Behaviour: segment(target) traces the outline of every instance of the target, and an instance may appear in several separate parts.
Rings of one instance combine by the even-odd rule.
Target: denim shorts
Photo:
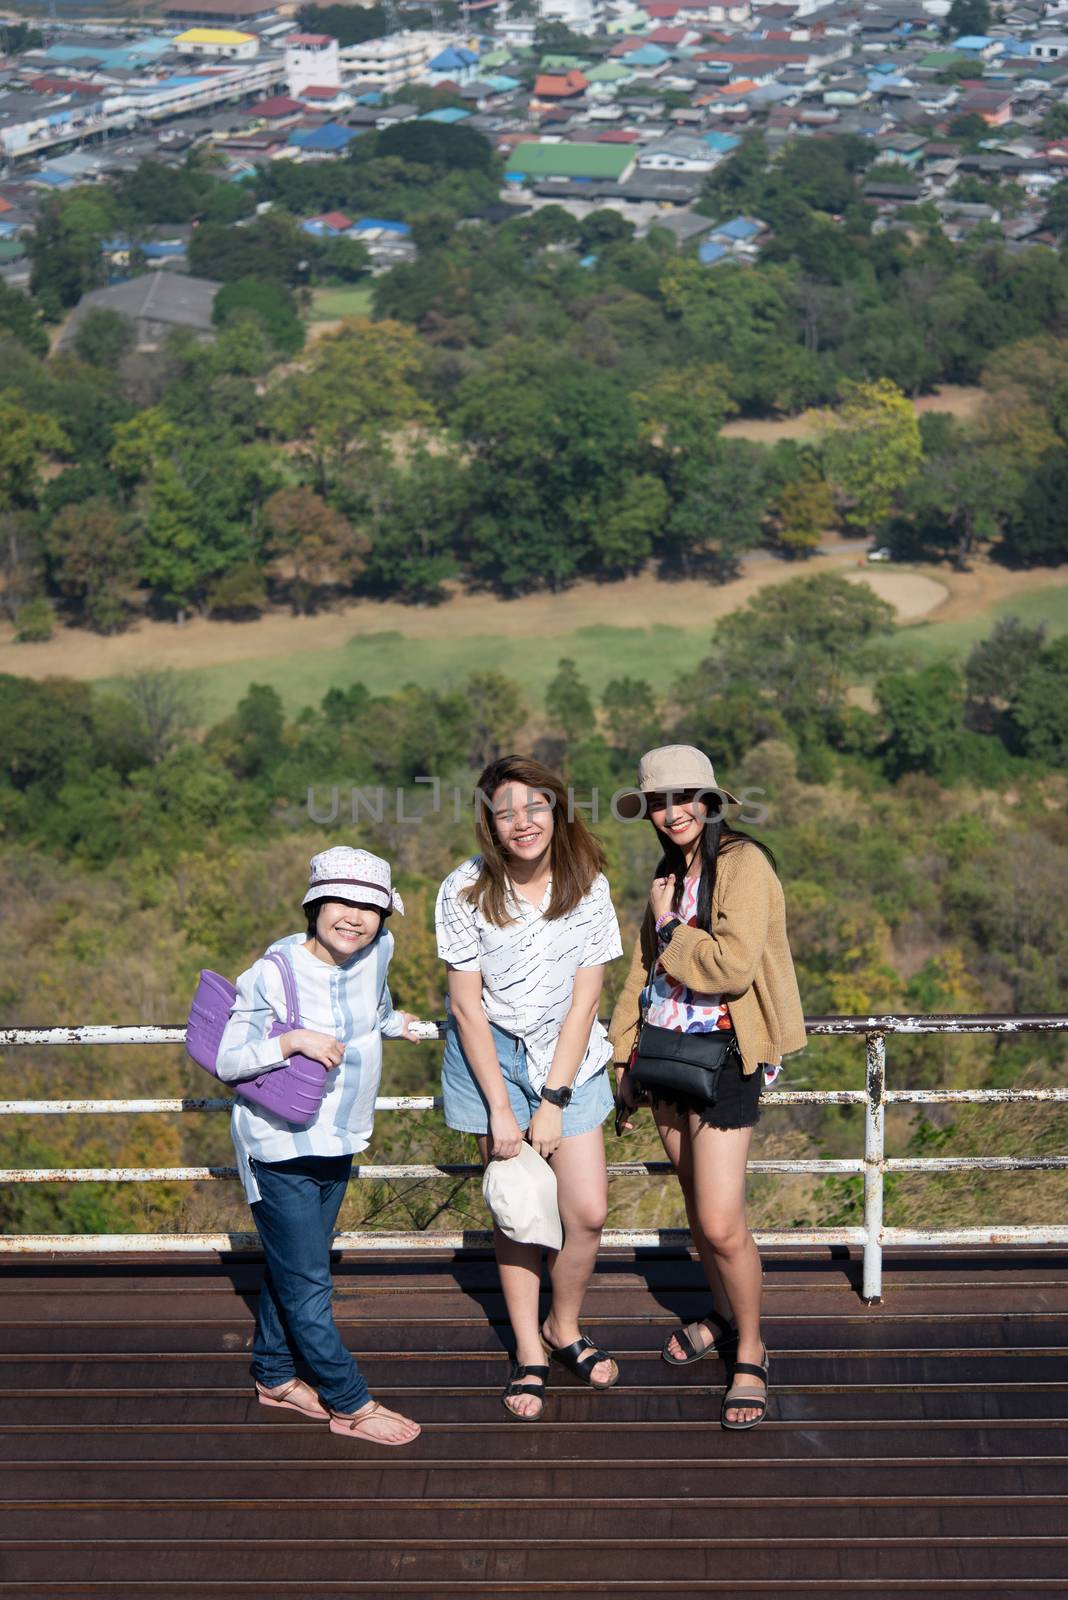
[[[489,1107],[464,1054],[455,1020],[449,1017],[442,1069],[442,1091],[446,1124],[454,1130],[477,1134],[489,1133]],[[534,1111],[541,1105],[540,1093],[531,1084],[527,1075],[524,1041],[497,1028],[491,1022],[490,1027],[512,1110],[521,1129],[527,1129]],[[569,1105],[563,1110],[562,1137],[584,1134],[601,1125],[615,1105],[607,1069],[603,1069],[576,1089]]]

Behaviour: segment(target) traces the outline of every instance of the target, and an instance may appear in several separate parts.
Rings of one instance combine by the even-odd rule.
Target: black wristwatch
[[[657,932],[658,938],[662,939],[666,942],[670,940],[674,932],[681,924],[681,920],[677,917],[673,917],[661,925]]]
[[[573,1090],[569,1085],[558,1088],[551,1088],[547,1086],[541,1090],[540,1098],[545,1101],[561,1109],[566,1109],[573,1097]]]

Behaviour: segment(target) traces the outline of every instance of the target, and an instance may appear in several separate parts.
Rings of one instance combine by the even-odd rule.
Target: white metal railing
[[[1068,1014],[1039,1015],[811,1017],[805,1020],[809,1035],[865,1037],[867,1060],[866,1084],[863,1090],[768,1090],[761,1099],[768,1106],[819,1104],[863,1105],[866,1113],[863,1158],[749,1161],[750,1172],[777,1174],[864,1175],[864,1222],[858,1226],[756,1233],[758,1245],[855,1244],[863,1246],[863,1298],[871,1303],[881,1298],[882,1254],[884,1245],[1068,1244],[1068,1227],[1020,1226],[918,1230],[883,1225],[884,1175],[901,1172],[1068,1170],[1068,1156],[887,1158],[884,1119],[886,1105],[1068,1103],[1068,1088],[927,1089],[887,1090],[885,1044],[887,1034],[1019,1034],[1068,1030]],[[0,1235],[0,1254],[41,1254],[230,1251],[257,1248],[255,1232],[150,1234]],[[2,1116],[153,1114],[231,1110],[232,1096],[173,1098],[16,1100],[0,1101]],[[209,1181],[237,1178],[232,1165],[128,1168],[28,1168],[0,1170],[0,1183]],[[185,1028],[133,1026],[0,1029],[0,1047],[184,1043]],[[491,1234],[473,1231],[460,1233],[368,1231],[336,1234],[336,1246],[363,1249],[456,1249],[489,1243]],[[353,1178],[367,1180],[480,1176],[482,1167],[465,1164],[353,1165]],[[686,1243],[686,1230],[616,1230],[603,1233],[605,1246],[637,1248]],[[441,1100],[430,1096],[382,1096],[375,1110],[415,1112],[440,1108]],[[609,1163],[609,1176],[660,1176],[672,1172],[669,1162]]]

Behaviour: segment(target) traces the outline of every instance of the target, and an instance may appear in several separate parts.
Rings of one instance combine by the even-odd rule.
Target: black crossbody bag
[[[716,1104],[722,1068],[740,1055],[735,1030],[719,1029],[704,1033],[685,1033],[651,1024],[645,1019],[644,1008],[636,1050],[630,1069],[636,1088],[654,1098],[669,1100],[684,1096],[703,1108]],[[658,953],[654,953],[647,975],[646,994],[650,988]]]

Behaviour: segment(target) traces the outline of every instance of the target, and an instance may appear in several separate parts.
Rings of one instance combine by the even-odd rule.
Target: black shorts
[[[764,1075],[762,1062],[748,1077],[743,1073],[740,1058],[733,1051],[720,1073],[717,1099],[711,1107],[701,1104],[686,1096],[649,1098],[654,1107],[663,1104],[670,1105],[681,1113],[698,1113],[702,1124],[722,1130],[738,1129],[756,1126],[760,1118],[759,1102]]]

